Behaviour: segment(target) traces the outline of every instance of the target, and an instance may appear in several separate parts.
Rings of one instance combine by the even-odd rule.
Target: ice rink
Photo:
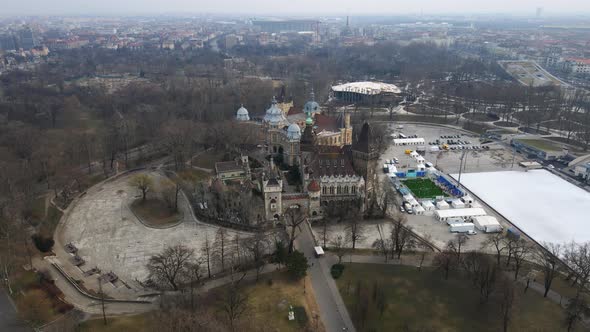
[[[463,173],[461,177],[461,184],[514,224],[537,242],[548,242],[561,243],[570,241],[583,242],[590,241],[590,193],[576,186],[545,170],[532,170],[527,172],[515,171],[486,172],[482,173]],[[458,174],[452,174],[453,178],[457,178]]]

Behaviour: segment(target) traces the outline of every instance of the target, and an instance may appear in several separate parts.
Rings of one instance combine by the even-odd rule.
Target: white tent
[[[469,204],[469,207],[474,208],[482,208],[483,206],[478,202],[477,201],[473,201],[473,202]]]
[[[417,158],[415,158],[418,164],[421,164],[425,163],[425,158],[419,155],[417,156],[415,157]]]
[[[446,201],[442,200],[440,202],[439,200],[436,204],[437,209],[441,210],[445,210],[450,208],[450,207]]]
[[[440,148],[437,146],[430,146],[430,151],[432,152],[436,152],[440,151]]]
[[[452,207],[455,208],[465,208],[465,202],[464,204],[461,200],[457,199],[451,202]]]
[[[487,233],[497,232],[501,232],[502,231],[502,227],[495,217],[491,216],[477,216],[472,218],[473,222],[477,228],[478,229]]]
[[[430,201],[423,201],[421,204],[425,211],[425,214],[431,215],[435,209],[435,208],[434,204]]]
[[[413,209],[416,215],[421,215],[425,214],[425,210],[422,206],[418,205],[413,208]]]
[[[423,145],[426,143],[425,142],[424,138],[395,138],[392,142],[396,145]]]
[[[480,216],[485,216],[486,214],[485,210],[480,208],[465,208],[461,209],[457,209],[437,210],[435,212],[435,216],[437,220],[442,221],[453,220],[459,218],[465,219],[466,218]]]
[[[416,158],[421,155],[418,154],[420,153],[415,152],[417,151],[412,151],[410,154],[411,157]]]

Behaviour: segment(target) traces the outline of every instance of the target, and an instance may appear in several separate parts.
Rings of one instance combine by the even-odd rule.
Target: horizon
[[[286,16],[341,16],[345,15],[364,16],[396,16],[419,15],[435,16],[444,15],[508,15],[512,17],[535,17],[537,8],[541,8],[541,17],[570,16],[590,16],[590,1],[576,0],[565,0],[558,3],[547,0],[523,0],[519,1],[501,0],[474,3],[468,0],[423,0],[418,3],[408,3],[399,1],[367,0],[362,3],[352,0],[327,0],[320,2],[311,0],[283,1],[260,0],[247,2],[236,0],[220,0],[213,2],[178,0],[163,1],[159,0],[131,0],[123,3],[113,0],[106,0],[81,4],[72,0],[55,0],[50,2],[34,0],[26,3],[14,2],[4,4],[2,16],[148,16],[161,15],[165,16],[192,15],[223,15],[238,16],[243,15]]]

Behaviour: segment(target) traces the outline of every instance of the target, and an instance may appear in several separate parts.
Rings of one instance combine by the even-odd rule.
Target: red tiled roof
[[[317,192],[321,190],[320,186],[316,180],[312,180],[308,186],[308,190],[312,192]]]

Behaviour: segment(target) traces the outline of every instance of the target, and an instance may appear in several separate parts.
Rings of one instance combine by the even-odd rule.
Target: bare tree
[[[211,261],[212,251],[211,244],[208,238],[208,234],[206,232],[205,236],[205,240],[201,248],[201,255],[202,253],[207,268],[207,272],[208,278],[211,278]]]
[[[491,236],[484,242],[483,246],[484,248],[488,247],[492,247],[496,250],[496,255],[497,265],[501,265],[501,257],[502,253],[506,248],[504,244],[504,235],[501,233],[495,233],[495,234]]]
[[[346,235],[351,243],[352,249],[355,249],[357,241],[361,241],[365,238],[364,233],[364,226],[361,222],[361,218],[350,218],[345,228]]]
[[[290,208],[285,212],[284,217],[286,225],[289,229],[289,238],[288,253],[292,253],[294,246],[294,242],[298,234],[298,230],[301,224],[306,220],[305,216],[299,208]]]
[[[576,324],[580,321],[586,316],[590,315],[590,307],[587,301],[584,297],[577,297],[570,300],[566,305],[564,325],[566,326],[568,332],[569,332],[574,328]]]
[[[218,262],[221,266],[222,271],[225,271],[226,258],[228,254],[228,249],[230,238],[229,240],[229,235],[226,229],[221,226],[217,231],[215,236],[215,240],[212,247],[212,251],[213,255],[212,256],[216,262]]]
[[[478,273],[477,284],[479,288],[480,296],[480,302],[483,303],[487,302],[490,296],[494,290],[496,285],[496,280],[498,272],[498,266],[488,258],[483,261]]]
[[[461,234],[457,234],[453,240],[449,240],[447,244],[447,250],[451,251],[451,252],[455,253],[458,262],[462,261],[461,260],[461,256],[462,248],[469,238],[466,234],[460,233]]]
[[[322,219],[322,227],[320,231],[321,236],[323,245],[321,245],[325,248],[327,243],[328,233],[328,222],[325,218],[323,221]]]
[[[267,234],[260,228],[251,238],[246,241],[245,246],[252,258],[256,272],[256,281],[258,281],[260,272],[265,264],[264,258],[267,251],[268,253],[268,247],[269,243]]]
[[[147,196],[148,191],[152,190],[153,186],[153,181],[151,177],[147,174],[146,173],[142,173],[134,176],[130,179],[129,183],[130,185],[135,187],[141,191],[142,195],[142,201],[145,201]]]
[[[449,272],[453,269],[456,264],[456,255],[453,253],[446,250],[437,254],[434,258],[433,265],[438,269],[443,271],[445,280],[448,280]]]
[[[166,283],[170,285],[174,290],[178,290],[179,286],[178,284],[181,277],[186,270],[191,260],[193,259],[194,251],[182,245],[175,245],[177,246],[167,247],[162,253],[152,256],[149,260],[147,266],[149,273],[149,278],[155,282],[161,284]]]
[[[532,251],[532,247],[527,241],[523,239],[519,239],[515,244],[515,248],[513,253],[513,257],[515,264],[515,269],[514,278],[515,282],[518,278],[518,275],[523,263]]]
[[[562,250],[561,244],[550,243],[544,242],[541,247],[536,250],[536,255],[538,262],[541,266],[543,270],[544,276],[544,297],[546,297],[549,291],[554,278],[557,275],[560,265],[558,257],[560,257]]]
[[[346,248],[348,244],[348,238],[342,235],[338,235],[330,241],[330,249],[337,255],[339,260],[338,261],[339,265],[342,261],[342,257],[346,254]]]
[[[516,299],[516,285],[512,282],[506,278],[502,278],[504,279],[500,283],[500,291],[501,295],[500,300],[500,308],[501,316],[502,320],[503,332],[507,332],[514,313]]]
[[[236,331],[237,327],[236,325],[238,321],[247,309],[248,296],[240,286],[239,284],[243,278],[244,274],[241,278],[233,282],[230,286],[226,288],[220,303],[220,308],[222,312],[226,315],[229,325],[230,329],[232,332]]]

